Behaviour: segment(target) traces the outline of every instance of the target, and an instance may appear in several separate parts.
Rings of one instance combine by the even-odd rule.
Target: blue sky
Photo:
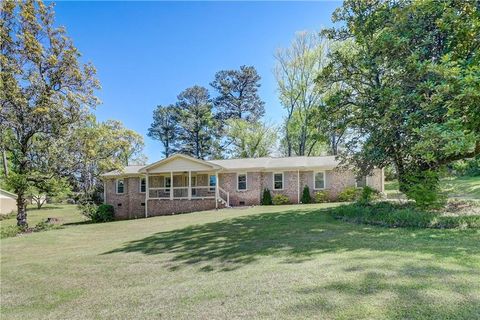
[[[297,31],[309,30],[313,31],[331,25],[331,14],[340,2],[316,2],[58,2],[55,7],[57,25],[65,26],[68,34],[82,54],[83,61],[91,61],[95,66],[103,89],[97,93],[102,102],[95,112],[99,120],[117,119],[144,136],[146,145],[145,152],[151,162],[161,158],[161,144],[147,137],[146,133],[151,122],[153,109],[159,104],[175,103],[177,94],[187,87],[197,84],[208,87],[216,71],[237,68],[241,65],[253,65],[262,77],[260,95],[266,103],[266,119],[277,123],[281,122],[284,111],[279,103],[273,71],[275,64],[274,53],[277,48],[288,46]]]

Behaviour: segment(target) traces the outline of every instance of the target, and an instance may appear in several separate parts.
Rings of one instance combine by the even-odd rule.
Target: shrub
[[[22,232],[22,229],[15,225],[11,225],[9,226],[2,226],[0,230],[0,238],[4,239],[2,238],[14,237],[18,234]]]
[[[319,191],[315,193],[315,202],[318,203],[324,203],[329,202],[329,195],[327,191]]]
[[[31,230],[34,232],[46,231],[49,230],[59,228],[60,226],[48,221],[49,220],[44,220],[46,221],[42,221],[35,225],[35,227]]]
[[[305,184],[303,191],[301,201],[304,205],[305,204],[311,203],[312,199],[311,198],[309,187],[306,185]]]
[[[114,207],[111,205],[105,204],[101,204],[103,205],[98,206],[97,210],[90,216],[91,220],[95,223],[102,222],[106,222],[113,221],[114,219]]]
[[[347,187],[340,192],[338,196],[338,200],[342,202],[351,202],[357,200],[359,197],[361,192],[361,188],[351,187]]]
[[[384,202],[380,202],[369,206],[364,206],[357,204],[352,204],[344,205],[330,209],[329,213],[335,218],[350,222],[384,226],[387,227],[402,227],[425,228],[480,228],[480,215],[444,215],[437,211],[424,211],[411,204],[396,204]]]
[[[446,195],[440,192],[439,173],[431,170],[425,171],[413,172],[407,175],[404,184],[404,192],[409,199],[413,199],[418,207],[424,209],[440,208],[446,204]]]
[[[361,205],[367,205],[371,203],[371,202],[379,197],[379,192],[376,190],[368,186],[364,186],[366,187],[363,187],[357,202]]]
[[[285,195],[281,194],[275,194],[272,199],[272,203],[275,205],[278,205],[289,204],[290,202],[289,198]]]
[[[266,187],[263,191],[261,203],[263,205],[272,205],[272,197],[269,189],[267,188]]]

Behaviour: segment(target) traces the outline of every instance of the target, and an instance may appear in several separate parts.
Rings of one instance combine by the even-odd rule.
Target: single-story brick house
[[[189,212],[232,206],[260,205],[262,191],[267,187],[273,195],[279,193],[288,196],[291,203],[300,203],[304,186],[308,186],[312,195],[319,191],[328,191],[329,196],[334,198],[346,187],[367,185],[380,191],[384,192],[384,176],[383,169],[375,169],[371,176],[357,179],[352,171],[338,168],[339,163],[334,156],[272,158],[274,157],[218,160],[201,160],[181,154],[177,154],[146,166],[127,166],[121,171],[114,171],[104,174],[104,202],[114,206],[116,215],[119,219],[126,219]]]

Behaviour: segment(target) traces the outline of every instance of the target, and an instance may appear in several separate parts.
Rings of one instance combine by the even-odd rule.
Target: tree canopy
[[[348,0],[333,14],[333,20],[341,25],[323,32],[328,38],[342,44],[330,51],[329,61],[317,81],[324,87],[338,86],[336,93],[330,97],[332,106],[330,114],[338,118],[340,114],[350,114],[346,125],[356,133],[348,141],[346,155],[365,173],[370,172],[374,166],[383,167],[392,161],[395,165],[399,176],[401,190],[407,191],[415,185],[438,180],[437,172],[442,166],[455,160],[474,156],[480,153],[480,35],[480,18],[478,5],[474,2],[449,0],[441,1],[386,1]]]

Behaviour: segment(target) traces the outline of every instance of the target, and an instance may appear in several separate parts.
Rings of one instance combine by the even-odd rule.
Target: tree
[[[217,153],[218,141],[218,124],[213,117],[211,100],[207,89],[200,86],[194,86],[186,89],[178,95],[178,101],[176,105],[177,109],[178,125],[179,126],[178,137],[179,151],[183,153],[188,154],[200,159],[203,159]]]
[[[52,177],[54,178],[42,180],[35,184],[30,186],[27,192],[28,195],[37,206],[38,210],[46,203],[49,198],[60,198],[68,196],[71,192],[71,187],[66,178],[58,178]]]
[[[346,145],[347,151],[344,158],[356,164],[364,174],[370,172],[375,166],[382,167],[394,162],[402,191],[414,199],[417,186],[423,184],[431,186],[438,183],[438,172],[441,167],[455,160],[474,156],[480,153],[480,32],[479,6],[474,2],[447,0],[441,2],[431,1],[384,1],[348,0],[333,15],[334,22],[340,22],[341,27],[325,30],[324,34],[334,41],[341,41],[342,45],[330,52],[330,61],[317,81],[326,87],[341,83],[343,87],[336,93],[337,107],[331,114],[338,112],[351,115],[348,125],[355,133]]]
[[[176,152],[177,148],[176,144],[179,131],[178,122],[178,116],[179,112],[175,105],[170,105],[164,106],[160,105],[153,111],[153,121],[148,131],[148,136],[156,140],[158,140],[162,143],[164,148],[163,153],[165,157],[169,157],[172,153]]]
[[[0,102],[1,106],[0,119],[0,128],[2,132],[2,149],[12,153],[12,165],[15,171],[9,174],[9,182],[17,196],[17,225],[27,227],[26,201],[24,196],[31,184],[54,176],[64,169],[63,162],[71,155],[59,152],[62,147],[61,141],[72,132],[71,127],[82,120],[91,108],[97,105],[98,101],[93,92],[100,86],[95,78],[95,68],[90,64],[82,64],[78,61],[80,54],[62,28],[56,28],[53,24],[54,13],[52,6],[46,6],[40,1],[28,0],[20,3],[13,1],[2,1],[0,5],[1,75]]]
[[[324,38],[314,33],[301,32],[297,34],[290,47],[285,49],[279,49],[276,54],[277,65],[275,71],[280,98],[281,103],[287,111],[287,115],[285,121],[285,134],[284,139],[286,146],[286,155],[290,156],[294,154],[299,156],[308,155],[318,142],[318,135],[322,134],[321,126],[325,121],[321,119],[314,120],[312,113],[317,108],[322,107],[322,92],[316,87],[315,80],[318,74],[322,69],[326,62],[326,51],[327,45]]]
[[[104,122],[97,122],[93,116],[90,116],[87,122],[75,128],[75,133],[70,141],[64,144],[70,149],[67,151],[80,161],[70,163],[68,167],[72,168],[71,181],[75,186],[75,190],[80,194],[81,202],[99,202],[99,194],[103,189],[101,178],[101,174],[109,171],[116,170],[122,171],[126,164],[136,162],[140,159],[144,159],[142,152],[143,140],[142,136],[132,130],[125,128],[121,122],[112,120]]]
[[[210,85],[217,91],[218,95],[214,100],[214,105],[218,111],[218,116],[221,120],[232,119],[244,119],[250,121],[257,121],[265,114],[264,103],[258,95],[259,82],[261,78],[253,66],[248,66],[242,65],[239,70],[223,70],[216,73],[214,81]]]
[[[260,122],[250,122],[240,119],[231,119],[227,121],[227,137],[231,142],[231,146],[230,151],[234,157],[241,158],[252,158],[269,156],[276,144],[277,136],[277,131],[273,126]]]

